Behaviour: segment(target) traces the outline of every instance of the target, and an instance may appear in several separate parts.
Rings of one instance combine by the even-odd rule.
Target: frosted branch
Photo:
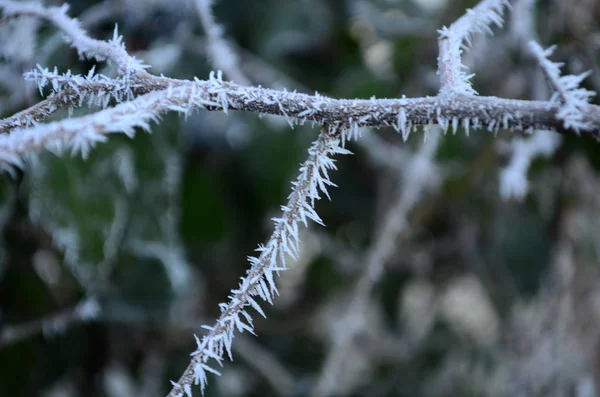
[[[89,151],[96,143],[106,141],[106,135],[110,133],[123,133],[133,138],[136,128],[141,128],[148,131],[150,127],[150,121],[157,121],[161,113],[169,110],[187,113],[200,107],[215,106],[220,106],[219,103],[204,99],[201,92],[197,92],[195,83],[187,86],[177,87],[170,86],[166,91],[155,91],[111,108],[78,118],[66,119],[60,121],[40,125],[8,135],[0,136],[0,160],[14,166],[22,166],[22,156],[44,149],[61,152],[66,148],[71,148],[72,154],[81,154],[85,157]]]
[[[323,128],[319,136],[308,151],[309,155],[306,161],[300,166],[300,173],[296,181],[292,183],[292,191],[288,198],[288,203],[282,207],[283,215],[279,218],[274,218],[275,228],[267,243],[258,247],[259,257],[249,257],[250,268],[241,280],[237,289],[232,290],[227,303],[220,304],[221,314],[212,327],[204,326],[209,332],[202,338],[197,340],[197,350],[193,353],[191,362],[178,382],[173,384],[173,388],[167,397],[181,397],[185,394],[191,397],[191,386],[198,383],[204,391],[207,372],[219,373],[206,363],[212,358],[220,365],[226,352],[231,360],[231,348],[235,330],[253,332],[252,318],[246,309],[252,308],[264,317],[265,315],[256,297],[270,304],[278,292],[274,280],[274,275],[286,269],[286,256],[294,258],[298,255],[299,245],[298,224],[302,223],[306,226],[309,219],[319,224],[324,225],[314,209],[315,202],[321,198],[320,194],[325,194],[329,199],[328,188],[335,185],[330,181],[328,171],[336,169],[335,162],[329,157],[335,154],[349,154],[350,152],[340,146],[343,135],[341,130],[333,127]]]
[[[495,132],[502,128],[520,131],[538,129],[574,132],[556,118],[561,104],[553,104],[546,101],[531,101],[504,99],[493,97],[464,96],[452,101],[440,101],[439,97],[358,100],[334,99],[317,94],[311,95],[253,87],[247,87],[224,81],[214,75],[208,80],[177,80],[147,75],[140,86],[134,85],[133,89],[141,91],[159,89],[132,100],[87,116],[38,125],[9,136],[0,136],[0,159],[16,165],[20,165],[20,156],[43,149],[58,150],[66,146],[84,154],[96,143],[104,141],[109,133],[121,132],[132,136],[136,127],[149,128],[149,122],[156,120],[162,112],[177,111],[186,114],[195,109],[202,108],[227,112],[233,110],[284,116],[290,124],[310,122],[340,126],[345,128],[355,136],[361,126],[379,127],[390,126],[402,133],[405,139],[418,125],[439,124],[444,128],[456,131],[459,125],[466,130],[483,127]],[[600,139],[600,107],[591,105],[581,111],[591,128],[582,132]],[[33,116],[26,112],[0,122],[0,126],[30,123]],[[115,91],[120,83],[114,80],[101,81],[106,92]],[[47,103],[33,109],[40,114],[53,104]]]
[[[45,100],[0,121],[0,134],[6,134],[17,128],[25,128],[33,126],[38,122],[48,118],[61,109],[66,108],[80,107],[86,104],[91,107],[93,105],[106,108],[112,99],[117,102],[125,100],[130,100],[139,95],[145,94],[151,91],[166,89],[168,85],[168,80],[156,77],[151,79],[140,78],[130,79],[112,79],[102,75],[93,75],[93,68],[87,76],[73,75],[69,72],[62,75],[57,73],[56,70],[52,72],[38,65],[38,70],[25,73],[25,79],[35,81],[41,93],[45,85],[52,85],[53,93]]]
[[[470,45],[470,37],[476,33],[492,33],[490,25],[502,26],[503,22],[502,15],[504,7],[510,5],[509,0],[483,0],[474,9],[467,9],[466,13],[449,27],[444,27],[438,31],[439,35],[438,42],[439,47],[438,70],[441,82],[440,95],[445,96],[454,94],[463,95],[477,95],[476,91],[472,88],[470,80],[474,75],[466,75],[467,66],[462,63],[461,58],[463,49]]]
[[[145,74],[145,70],[148,66],[127,53],[125,46],[115,27],[113,38],[109,41],[103,41],[90,38],[85,31],[81,28],[78,20],[69,17],[67,14],[69,7],[66,3],[59,7],[50,7],[46,8],[36,3],[21,2],[6,0],[0,0],[0,8],[6,17],[15,16],[32,16],[47,20],[56,26],[65,33],[67,41],[77,50],[80,57],[94,58],[99,61],[104,61],[108,60],[113,62],[118,66],[120,75],[128,75],[136,73]]]
[[[552,54],[557,47],[553,46],[545,50],[536,41],[530,41],[529,44],[531,51],[536,58],[553,89],[556,91],[550,102],[560,102],[560,108],[556,115],[557,118],[563,121],[565,128],[572,129],[576,132],[589,130],[595,127],[586,119],[586,112],[590,105],[589,100],[595,96],[595,92],[579,87],[581,83],[591,72],[586,72],[579,75],[569,75],[561,76],[560,68],[564,64],[552,62],[547,58]]]

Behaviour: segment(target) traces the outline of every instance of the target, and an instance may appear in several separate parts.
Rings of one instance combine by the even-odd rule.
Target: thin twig
[[[71,41],[70,44],[78,50],[80,56],[84,56],[93,57],[100,61],[110,60],[118,66],[120,73],[124,75],[137,74],[143,75],[148,66],[144,65],[141,61],[128,54],[122,41],[122,37],[118,35],[116,28],[112,40],[108,41],[103,41],[90,38],[80,26],[78,20],[68,17],[67,13],[69,7],[66,3],[59,7],[51,7],[45,8],[35,3],[19,2],[8,0],[1,0],[0,7],[3,11],[5,16],[28,15],[47,20],[52,23],[63,31]]]
[[[441,82],[440,95],[447,96],[454,94],[463,95],[477,95],[476,91],[472,87],[469,80],[472,76],[465,73],[467,67],[460,61],[464,42],[469,43],[471,34],[482,32],[491,32],[489,25],[494,24],[501,27],[503,22],[501,16],[504,7],[510,4],[507,0],[484,0],[472,9],[468,9],[466,13],[449,27],[443,27],[439,32],[439,47],[438,70]]]
[[[282,207],[283,213],[282,217],[273,219],[276,225],[273,233],[266,244],[259,247],[260,256],[249,258],[251,266],[241,281],[238,289],[233,289],[227,303],[220,304],[222,314],[211,327],[205,326],[209,333],[197,340],[197,350],[192,354],[193,358],[177,383],[173,382],[173,388],[167,397],[180,397],[184,395],[191,395],[191,386],[198,383],[203,391],[206,384],[206,372],[219,373],[206,363],[212,358],[220,364],[226,351],[231,358],[231,348],[235,330],[253,332],[252,319],[245,309],[251,307],[265,316],[254,296],[271,303],[274,295],[277,291],[274,281],[274,274],[285,270],[286,256],[297,257],[299,248],[298,223],[307,224],[307,219],[323,224],[314,209],[315,201],[320,199],[320,192],[328,197],[327,188],[335,185],[329,180],[328,170],[336,168],[334,161],[329,157],[335,154],[346,154],[351,153],[340,146],[343,134],[340,129],[333,127],[325,127],[309,150],[309,156],[300,169],[300,174],[294,183],[287,205]]]
[[[569,75],[561,76],[560,71],[560,67],[564,64],[552,62],[547,58],[554,53],[556,47],[553,46],[545,50],[535,41],[530,41],[529,44],[531,51],[536,58],[551,85],[556,92],[555,97],[560,98],[561,107],[559,111],[556,115],[557,119],[563,121],[565,128],[569,128],[573,129],[577,132],[594,128],[594,126],[587,121],[585,114],[590,105],[589,101],[596,93],[580,87],[581,82],[591,73],[587,72],[577,75]]]

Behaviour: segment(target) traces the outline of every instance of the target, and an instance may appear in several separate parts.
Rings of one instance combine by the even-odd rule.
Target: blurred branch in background
[[[424,191],[436,186],[439,182],[433,159],[438,148],[440,140],[440,130],[426,131],[426,140],[421,149],[405,162],[402,173],[402,187],[395,201],[382,218],[382,224],[377,230],[373,245],[366,252],[362,273],[350,295],[347,312],[340,315],[339,321],[334,327],[332,347],[326,357],[321,374],[312,393],[312,397],[322,397],[339,394],[338,388],[347,392],[355,376],[348,376],[343,373],[343,365],[345,361],[352,360],[351,356],[352,346],[364,329],[368,328],[366,315],[370,304],[370,298],[376,286],[380,283],[384,275],[384,265],[396,251],[397,242],[402,232],[407,232],[408,226],[407,218],[409,213],[419,201]]]
[[[202,319],[176,318],[166,319],[156,318],[138,311],[134,308],[119,308],[103,309],[95,298],[91,298],[82,302],[75,307],[25,324],[3,326],[0,335],[0,349],[36,336],[41,333],[47,339],[51,340],[54,335],[66,333],[70,327],[75,327],[82,323],[96,322],[119,323],[141,327],[152,327],[175,328],[192,332],[198,329],[206,321]],[[233,350],[267,380],[278,395],[285,396],[293,395],[295,382],[291,374],[268,352],[246,335],[240,335],[236,340]]]

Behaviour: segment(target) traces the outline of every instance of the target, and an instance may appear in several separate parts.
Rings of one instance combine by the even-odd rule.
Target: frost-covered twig
[[[352,294],[351,300],[347,305],[348,311],[341,316],[340,323],[331,349],[328,353],[323,367],[312,393],[312,397],[326,397],[334,394],[336,386],[340,378],[340,372],[348,347],[363,330],[365,314],[372,291],[376,284],[381,280],[385,265],[395,251],[399,235],[407,229],[407,216],[417,203],[424,191],[438,183],[438,175],[432,160],[437,150],[440,140],[439,130],[429,134],[429,138],[420,150],[408,161],[403,173],[403,181],[402,190],[395,202],[389,209],[383,218],[384,222],[375,237],[373,246],[367,252],[364,269]]]
[[[80,24],[78,20],[67,15],[69,7],[66,3],[59,7],[50,7],[46,8],[35,2],[23,3],[7,0],[0,0],[0,7],[5,17],[18,16],[33,16],[50,21],[65,34],[65,39],[75,48],[82,57],[94,58],[99,61],[108,61],[117,65],[120,76],[119,80],[111,93],[103,87],[96,84],[82,84],[78,87],[74,87],[74,79],[68,79],[66,89],[62,92],[56,94],[44,101],[16,114],[9,118],[0,121],[0,133],[6,133],[15,128],[23,128],[28,127],[48,117],[61,108],[81,105],[84,100],[104,102],[112,95],[116,98],[126,93],[129,97],[133,92],[137,95],[165,87],[151,87],[159,80],[147,81],[142,84],[135,84],[135,80],[150,76],[145,70],[148,66],[126,52],[122,37],[118,35],[116,26],[111,40],[103,41],[90,38]],[[84,98],[83,94],[87,94],[95,98]]]
[[[561,132],[579,132],[558,121],[555,116],[559,109],[559,105],[540,101],[524,101],[486,97],[459,97],[452,101],[446,101],[445,96],[407,99],[338,100],[316,94],[312,96],[284,91],[276,91],[254,87],[244,87],[231,83],[223,83],[218,93],[222,109],[232,109],[285,116],[292,123],[292,118],[299,122],[312,121],[322,124],[339,124],[355,130],[361,126],[393,126],[402,132],[405,138],[416,125],[439,124],[444,128],[461,126],[467,130],[471,127],[485,127],[495,131],[501,128],[517,130],[533,129],[554,130]],[[505,2],[485,0],[479,5],[449,28],[444,29],[449,35],[445,38],[440,38],[440,70],[442,81],[454,75],[456,63],[452,61],[456,55],[460,64],[460,45],[472,32],[486,28],[489,22],[499,23],[501,19],[497,12]],[[98,53],[129,63],[135,63],[133,58],[124,59],[126,53],[119,38],[108,43],[88,38],[78,26],[77,20],[68,18],[64,9],[45,9],[39,6],[2,0],[0,6],[14,14],[30,14],[50,19],[61,28],[73,35],[73,44],[81,51],[92,56]],[[80,101],[80,97],[72,96],[70,100],[58,98],[39,104],[0,123],[1,130],[8,131],[12,128],[23,128],[53,112],[61,102],[73,104]],[[141,69],[135,78],[128,80],[126,75],[123,83],[129,82],[141,92],[166,88],[164,84],[185,85],[192,90],[189,82],[152,76]],[[587,125],[593,126],[584,133],[600,138],[600,106],[589,106],[583,113]],[[196,82],[202,89],[206,89],[207,82]],[[446,58],[450,61],[446,66],[441,60]],[[59,16],[51,18],[55,13]]]
[[[41,149],[58,149],[65,144],[85,152],[95,141],[105,141],[104,135],[113,132],[133,133],[135,127],[148,127],[148,121],[156,119],[161,112],[170,111],[188,112],[201,107],[211,110],[235,110],[285,116],[291,124],[309,122],[334,125],[346,128],[355,135],[360,126],[382,127],[391,125],[406,137],[417,125],[436,124],[455,130],[460,126],[466,129],[484,127],[493,132],[501,128],[517,130],[538,129],[571,132],[555,117],[560,105],[542,101],[530,101],[470,96],[460,97],[453,101],[440,101],[437,97],[389,99],[353,100],[328,98],[317,94],[311,95],[253,87],[247,87],[223,81],[218,76],[206,81],[201,80],[189,81],[164,78],[148,75],[140,90],[168,87],[160,91],[154,91],[136,99],[90,115],[36,126],[8,136],[0,136],[0,159],[17,164],[20,156]],[[583,132],[600,139],[600,107],[591,105],[583,113],[588,124],[594,127]]]
[[[286,269],[286,256],[297,257],[299,248],[298,224],[302,222],[306,226],[309,219],[323,225],[322,221],[314,209],[315,201],[320,199],[320,193],[330,197],[327,191],[329,186],[336,186],[329,180],[329,170],[336,169],[335,162],[330,157],[335,154],[349,154],[349,151],[341,147],[341,141],[344,137],[343,131],[335,127],[325,127],[311,146],[307,160],[301,165],[299,178],[292,184],[293,188],[286,206],[282,206],[283,215],[279,218],[274,218],[275,228],[267,243],[258,247],[259,257],[249,257],[250,268],[242,278],[238,288],[231,291],[228,302],[220,304],[221,314],[212,327],[205,326],[209,333],[197,341],[197,349],[192,355],[192,361],[178,382],[173,384],[173,388],[167,397],[181,397],[185,394],[191,397],[191,386],[198,383],[203,391],[206,384],[206,372],[219,373],[206,363],[212,358],[220,365],[226,351],[231,359],[231,348],[235,330],[253,332],[252,318],[246,309],[252,308],[264,317],[265,315],[256,297],[260,297],[263,301],[271,303],[277,291],[274,280],[274,275]]]
[[[483,32],[491,33],[490,25],[494,24],[501,27],[503,22],[502,15],[504,7],[510,5],[509,0],[484,0],[472,9],[468,9],[466,13],[449,27],[444,27],[438,31],[439,35],[438,43],[439,47],[438,70],[441,82],[440,95],[447,96],[452,94],[467,95],[477,95],[476,91],[472,88],[470,78],[474,75],[467,75],[464,71],[468,68],[462,63],[461,56],[465,41],[469,46],[471,34]]]
[[[165,90],[172,81],[160,77],[148,76],[126,81],[122,79],[112,79],[102,75],[93,75],[93,68],[87,76],[73,75],[69,72],[62,75],[58,74],[56,70],[52,72],[38,65],[38,70],[26,73],[25,78],[36,82],[41,92],[44,86],[50,83],[54,92],[46,99],[26,109],[4,119],[0,120],[0,134],[8,134],[14,129],[30,127],[48,118],[58,111],[64,108],[80,107],[84,104],[106,107],[112,99],[119,102],[125,99],[131,99],[139,95],[145,94],[151,91]]]
[[[25,128],[51,116],[55,112],[65,107],[81,106],[82,102],[102,102],[106,106],[107,101],[112,97],[119,99],[124,96],[139,95],[153,90],[166,88],[166,85],[156,86],[160,79],[155,77],[152,81],[146,79],[149,75],[145,70],[148,66],[128,54],[122,41],[122,37],[117,35],[116,26],[112,40],[103,41],[90,38],[81,27],[78,20],[67,15],[68,5],[64,4],[60,8],[56,7],[45,8],[37,3],[21,3],[8,0],[0,0],[0,7],[5,17],[18,16],[34,16],[38,18],[45,19],[52,23],[66,35],[66,39],[81,55],[101,61],[110,60],[118,66],[120,78],[112,81],[106,76],[93,75],[93,68],[83,82],[77,75],[66,74],[60,77],[55,70],[54,77],[49,70],[38,65],[38,70],[24,74],[26,78],[37,80],[41,92],[45,82],[52,83],[55,93],[49,98],[35,105],[12,116],[0,121],[0,133],[7,133],[16,128]],[[62,83],[66,86],[62,91]]]
[[[46,8],[36,3],[20,2],[8,0],[0,0],[0,8],[3,12],[4,16],[29,15],[44,19],[50,21],[64,32],[67,40],[72,46],[76,48],[80,56],[92,57],[100,61],[110,60],[118,66],[120,74],[125,75],[136,74],[144,74],[147,67],[143,62],[128,54],[122,41],[122,36],[119,36],[116,27],[111,41],[103,41],[90,38],[86,33],[79,25],[79,21],[68,16],[68,4],[64,4],[60,7],[50,7]]]
[[[149,130],[149,121],[157,121],[161,113],[169,110],[187,113],[200,107],[217,106],[223,105],[203,98],[203,92],[197,92],[195,83],[184,87],[174,87],[170,85],[167,90],[151,92],[134,100],[122,103],[114,107],[85,116],[40,125],[8,135],[0,136],[0,160],[14,166],[21,166],[23,156],[44,149],[60,152],[66,148],[70,148],[73,154],[80,153],[85,157],[90,149],[98,142],[104,142],[108,133],[124,133],[129,136],[133,136],[136,127]]]
[[[213,0],[195,0],[195,4],[203,27],[207,38],[207,47],[209,55],[216,69],[222,70],[225,75],[230,79],[242,85],[250,85],[250,81],[241,70],[238,57],[229,43],[223,36],[223,29],[216,22],[212,10]]]
[[[581,82],[591,73],[587,72],[577,75],[569,75],[561,76],[560,72],[560,68],[563,64],[550,61],[548,58],[555,50],[557,46],[553,46],[545,50],[535,41],[529,41],[530,48],[540,65],[552,87],[556,91],[550,102],[560,102],[560,108],[556,115],[557,118],[563,121],[565,128],[572,129],[576,132],[589,130],[595,127],[587,120],[585,114],[590,105],[589,101],[596,93],[580,87]]]

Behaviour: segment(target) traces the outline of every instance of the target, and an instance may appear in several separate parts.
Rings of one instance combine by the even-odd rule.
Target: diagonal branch
[[[69,6],[65,3],[60,7],[50,7],[46,8],[36,3],[19,2],[8,0],[0,0],[0,7],[3,11],[5,17],[20,15],[28,15],[47,20],[52,23],[64,32],[69,43],[76,48],[80,56],[84,56],[102,61],[109,60],[113,62],[118,66],[120,74],[127,75],[134,73],[144,74],[147,67],[143,62],[128,54],[122,41],[122,37],[118,35],[116,26],[112,40],[108,41],[103,41],[90,38],[85,31],[81,28],[78,20],[69,17],[67,14]]]
[[[295,258],[299,252],[298,223],[307,224],[307,218],[324,225],[314,209],[315,201],[320,199],[320,192],[329,197],[328,186],[335,186],[329,179],[328,170],[336,169],[335,162],[330,157],[335,154],[349,154],[350,152],[340,146],[343,135],[341,130],[333,127],[325,127],[311,146],[307,160],[300,166],[300,173],[296,181],[292,183],[292,191],[288,198],[288,204],[282,207],[283,215],[279,218],[274,218],[275,228],[267,243],[258,247],[259,257],[249,257],[250,268],[240,282],[238,289],[232,290],[227,303],[220,304],[221,314],[212,327],[204,326],[209,332],[201,339],[197,339],[197,350],[193,353],[191,362],[177,383],[173,383],[173,388],[167,397],[180,397],[186,394],[191,397],[191,386],[198,383],[203,391],[206,384],[206,372],[218,373],[206,363],[212,358],[220,364],[226,351],[231,358],[231,348],[235,330],[253,332],[253,323],[246,309],[251,307],[264,317],[265,315],[257,301],[256,296],[267,302],[272,303],[273,296],[278,293],[274,280],[274,275],[285,269],[287,255]]]
[[[561,105],[556,117],[564,122],[564,127],[574,129],[577,133],[581,130],[589,130],[595,127],[586,118],[585,114],[590,105],[589,100],[595,96],[595,92],[579,87],[581,83],[591,72],[586,72],[579,75],[569,75],[561,76],[560,71],[560,67],[564,64],[552,62],[547,58],[552,54],[557,47],[553,46],[545,50],[536,41],[530,41],[529,46],[533,54],[536,58],[552,87],[556,92],[553,98],[552,102],[556,102],[556,97],[559,98]]]

